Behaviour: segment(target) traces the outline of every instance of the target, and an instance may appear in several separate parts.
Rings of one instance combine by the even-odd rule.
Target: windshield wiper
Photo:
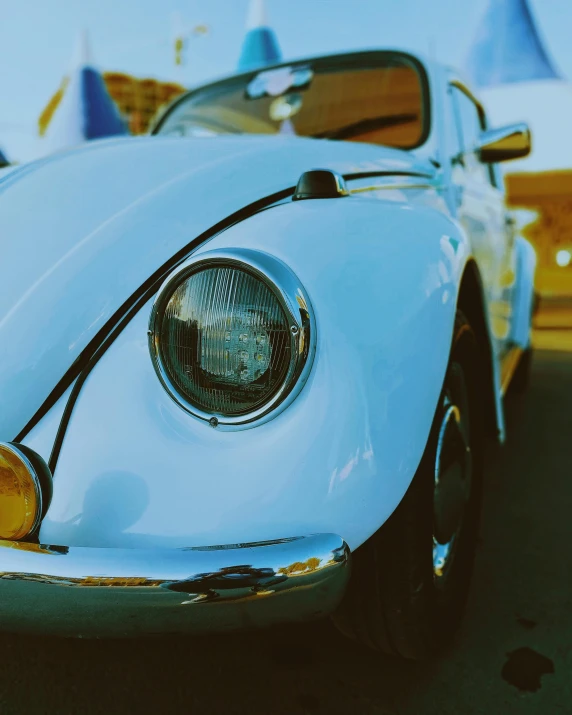
[[[409,123],[418,120],[418,114],[402,114],[400,115],[384,116],[364,119],[333,130],[313,135],[313,138],[319,138],[343,140],[378,129],[382,129]]]

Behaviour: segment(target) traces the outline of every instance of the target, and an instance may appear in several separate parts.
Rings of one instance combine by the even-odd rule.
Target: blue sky
[[[13,159],[26,160],[37,155],[36,123],[38,116],[69,67],[77,34],[85,27],[89,30],[95,62],[102,69],[124,71],[138,75],[177,80],[189,85],[232,71],[239,55],[249,0],[48,0],[1,0],[2,28],[0,43],[0,144]],[[277,33],[285,58],[364,47],[397,46],[432,54],[441,60],[458,66],[462,65],[477,24],[489,0],[266,0],[269,19]],[[570,38],[572,7],[569,0],[530,0],[542,34],[557,65],[565,76],[572,78],[572,44]],[[211,29],[210,34],[192,41],[187,65],[182,70],[175,67],[173,59],[173,16],[176,12],[189,24],[207,23]]]

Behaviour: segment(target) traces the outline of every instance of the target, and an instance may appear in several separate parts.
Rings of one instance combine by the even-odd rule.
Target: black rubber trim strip
[[[252,203],[219,222],[178,251],[173,257],[159,268],[108,320],[83,350],[46,399],[39,409],[15,438],[13,442],[20,443],[57,402],[73,383],[73,387],[60,422],[48,464],[50,471],[54,474],[69,421],[78,396],[91,370],[136,313],[156,292],[169,273],[193,251],[222,231],[262,210],[266,209],[292,196],[296,187],[289,187]],[[423,176],[430,179],[429,174],[393,171],[370,171],[345,174],[343,178],[350,181],[357,179],[385,176]]]
[[[144,283],[135,293],[112,317],[102,329],[107,334],[89,351],[90,345],[100,336],[101,330],[81,354],[88,353],[85,357],[86,361],[81,368],[73,387],[60,422],[48,464],[50,471],[54,475],[66,432],[75,404],[83,386],[92,369],[138,311],[157,291],[165,279],[174,268],[188,257],[188,254],[225,229],[293,195],[296,187],[290,187],[255,202],[224,219],[192,241],[179,251]],[[66,390],[71,382],[67,382]]]
[[[64,410],[52,449],[48,463],[51,474],[54,475],[66,431],[76,402],[85,381],[93,368],[136,313],[147,301],[152,294],[146,291],[123,315],[100,345],[96,348],[76,379]]]
[[[140,308],[157,290],[167,275],[193,251],[222,231],[271,206],[293,195],[295,187],[289,187],[252,203],[227,217],[188,243],[148,278],[133,294],[107,321],[83,350],[54,388],[41,406],[13,441],[20,443],[57,402],[76,379],[82,384],[94,363],[93,358],[101,355],[100,349],[104,345],[108,347],[117,334],[117,326],[123,327]],[[77,382],[68,401],[68,405],[73,402],[73,395],[77,395]],[[52,455],[49,466],[52,467]]]

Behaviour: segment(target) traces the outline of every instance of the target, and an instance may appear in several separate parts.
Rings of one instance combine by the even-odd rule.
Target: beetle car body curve
[[[381,649],[416,658],[436,648],[457,623],[467,588],[476,534],[484,433],[504,437],[502,397],[529,347],[535,253],[513,230],[495,162],[524,155],[531,141],[524,125],[490,131],[482,106],[453,72],[398,51],[376,51],[307,60],[230,78],[188,93],[167,111],[153,137],[96,143],[13,171],[0,182],[4,258],[9,269],[0,297],[1,366],[0,465],[4,496],[0,496],[0,612],[4,628],[44,630],[72,635],[226,629],[304,619],[332,613],[340,629]],[[361,616],[384,621],[365,636]]]

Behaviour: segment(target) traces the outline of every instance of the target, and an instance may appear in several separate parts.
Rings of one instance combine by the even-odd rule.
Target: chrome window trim
[[[149,348],[154,368],[163,386],[171,398],[188,413],[213,427],[231,429],[250,428],[274,418],[294,400],[308,379],[316,350],[316,321],[309,297],[297,277],[283,262],[267,253],[257,250],[236,248],[216,250],[191,257],[173,272],[161,287],[154,301],[149,322],[148,336]],[[255,410],[239,415],[230,416],[202,410],[190,402],[172,383],[162,361],[160,347],[160,330],[165,307],[176,289],[189,277],[200,270],[218,265],[225,265],[246,271],[263,282],[277,298],[289,321],[291,332],[291,360],[289,370],[283,383],[267,402]]]

